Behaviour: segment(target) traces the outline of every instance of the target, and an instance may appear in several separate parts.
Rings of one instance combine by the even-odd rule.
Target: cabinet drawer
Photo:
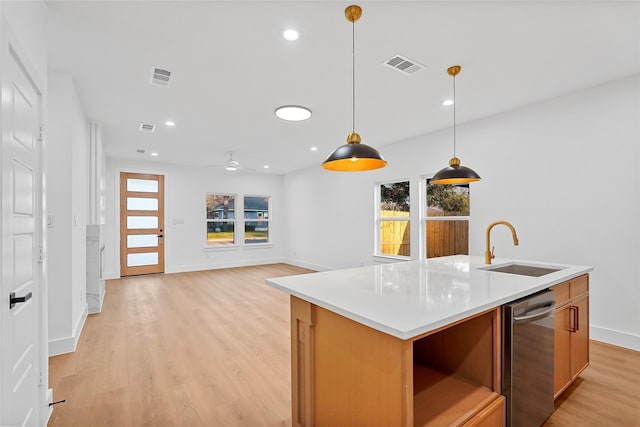
[[[577,297],[588,292],[588,275],[583,275],[578,277],[571,280],[570,283],[570,298],[572,299]]]
[[[569,301],[570,297],[570,281],[564,282],[551,287],[550,289],[554,291],[556,302],[556,306],[560,306]]]
[[[463,424],[463,427],[499,427],[504,426],[506,422],[505,401],[504,396],[501,396],[495,400],[467,422]]]

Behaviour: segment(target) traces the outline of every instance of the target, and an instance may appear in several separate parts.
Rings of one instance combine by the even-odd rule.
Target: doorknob
[[[10,309],[12,309],[16,304],[25,302],[32,298],[32,292],[30,292],[24,296],[22,297],[15,297],[15,292],[11,292],[10,295]]]

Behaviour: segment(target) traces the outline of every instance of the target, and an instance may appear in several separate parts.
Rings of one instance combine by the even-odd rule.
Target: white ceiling
[[[258,169],[269,163],[268,173],[284,173],[321,163],[329,152],[345,142],[351,130],[351,25],[344,16],[345,1],[53,1],[49,0],[49,67],[72,74],[82,103],[89,118],[102,123],[107,156],[196,165],[225,164],[229,150],[243,166]],[[452,110],[440,104],[452,94],[452,79],[445,73],[448,66],[460,63],[463,72],[456,79],[458,124],[635,74],[640,73],[640,3],[604,1],[492,1],[362,1],[363,17],[355,24],[356,102],[356,129],[364,143],[378,148],[384,156],[385,145],[452,125]],[[305,105],[313,111],[313,118],[303,122],[284,122],[273,115],[275,107],[286,104]],[[410,77],[383,65],[384,61],[397,53],[423,64],[426,69]],[[173,71],[172,84],[167,88],[149,85],[149,74],[154,65]],[[298,42],[287,42],[280,33],[290,26],[301,32]],[[137,130],[141,122],[157,124],[156,132],[148,135]],[[175,129],[162,125],[168,118],[176,122]],[[161,153],[158,158],[149,157],[151,150]],[[138,148],[146,149],[146,154],[135,153]]]

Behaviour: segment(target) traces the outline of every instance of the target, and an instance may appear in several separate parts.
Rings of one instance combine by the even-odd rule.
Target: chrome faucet
[[[507,226],[510,230],[512,235],[514,246],[518,246],[519,243],[518,240],[515,228],[507,221],[498,221],[491,223],[488,227],[486,231],[486,239],[485,260],[485,264],[491,264],[491,259],[495,258],[494,251],[494,247],[491,246],[490,239],[490,233],[492,228],[497,225],[501,224]]]

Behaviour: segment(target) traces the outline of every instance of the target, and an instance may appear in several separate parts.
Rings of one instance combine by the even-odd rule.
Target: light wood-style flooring
[[[141,276],[109,281],[102,313],[88,316],[76,352],[50,358],[50,385],[54,390],[54,400],[67,399],[55,408],[48,426],[290,426],[290,365],[289,296],[264,284],[264,278],[306,273],[310,271],[283,264],[175,274]],[[576,383],[556,401],[557,410],[544,426],[640,426],[640,353],[592,341],[591,346],[591,365]]]

